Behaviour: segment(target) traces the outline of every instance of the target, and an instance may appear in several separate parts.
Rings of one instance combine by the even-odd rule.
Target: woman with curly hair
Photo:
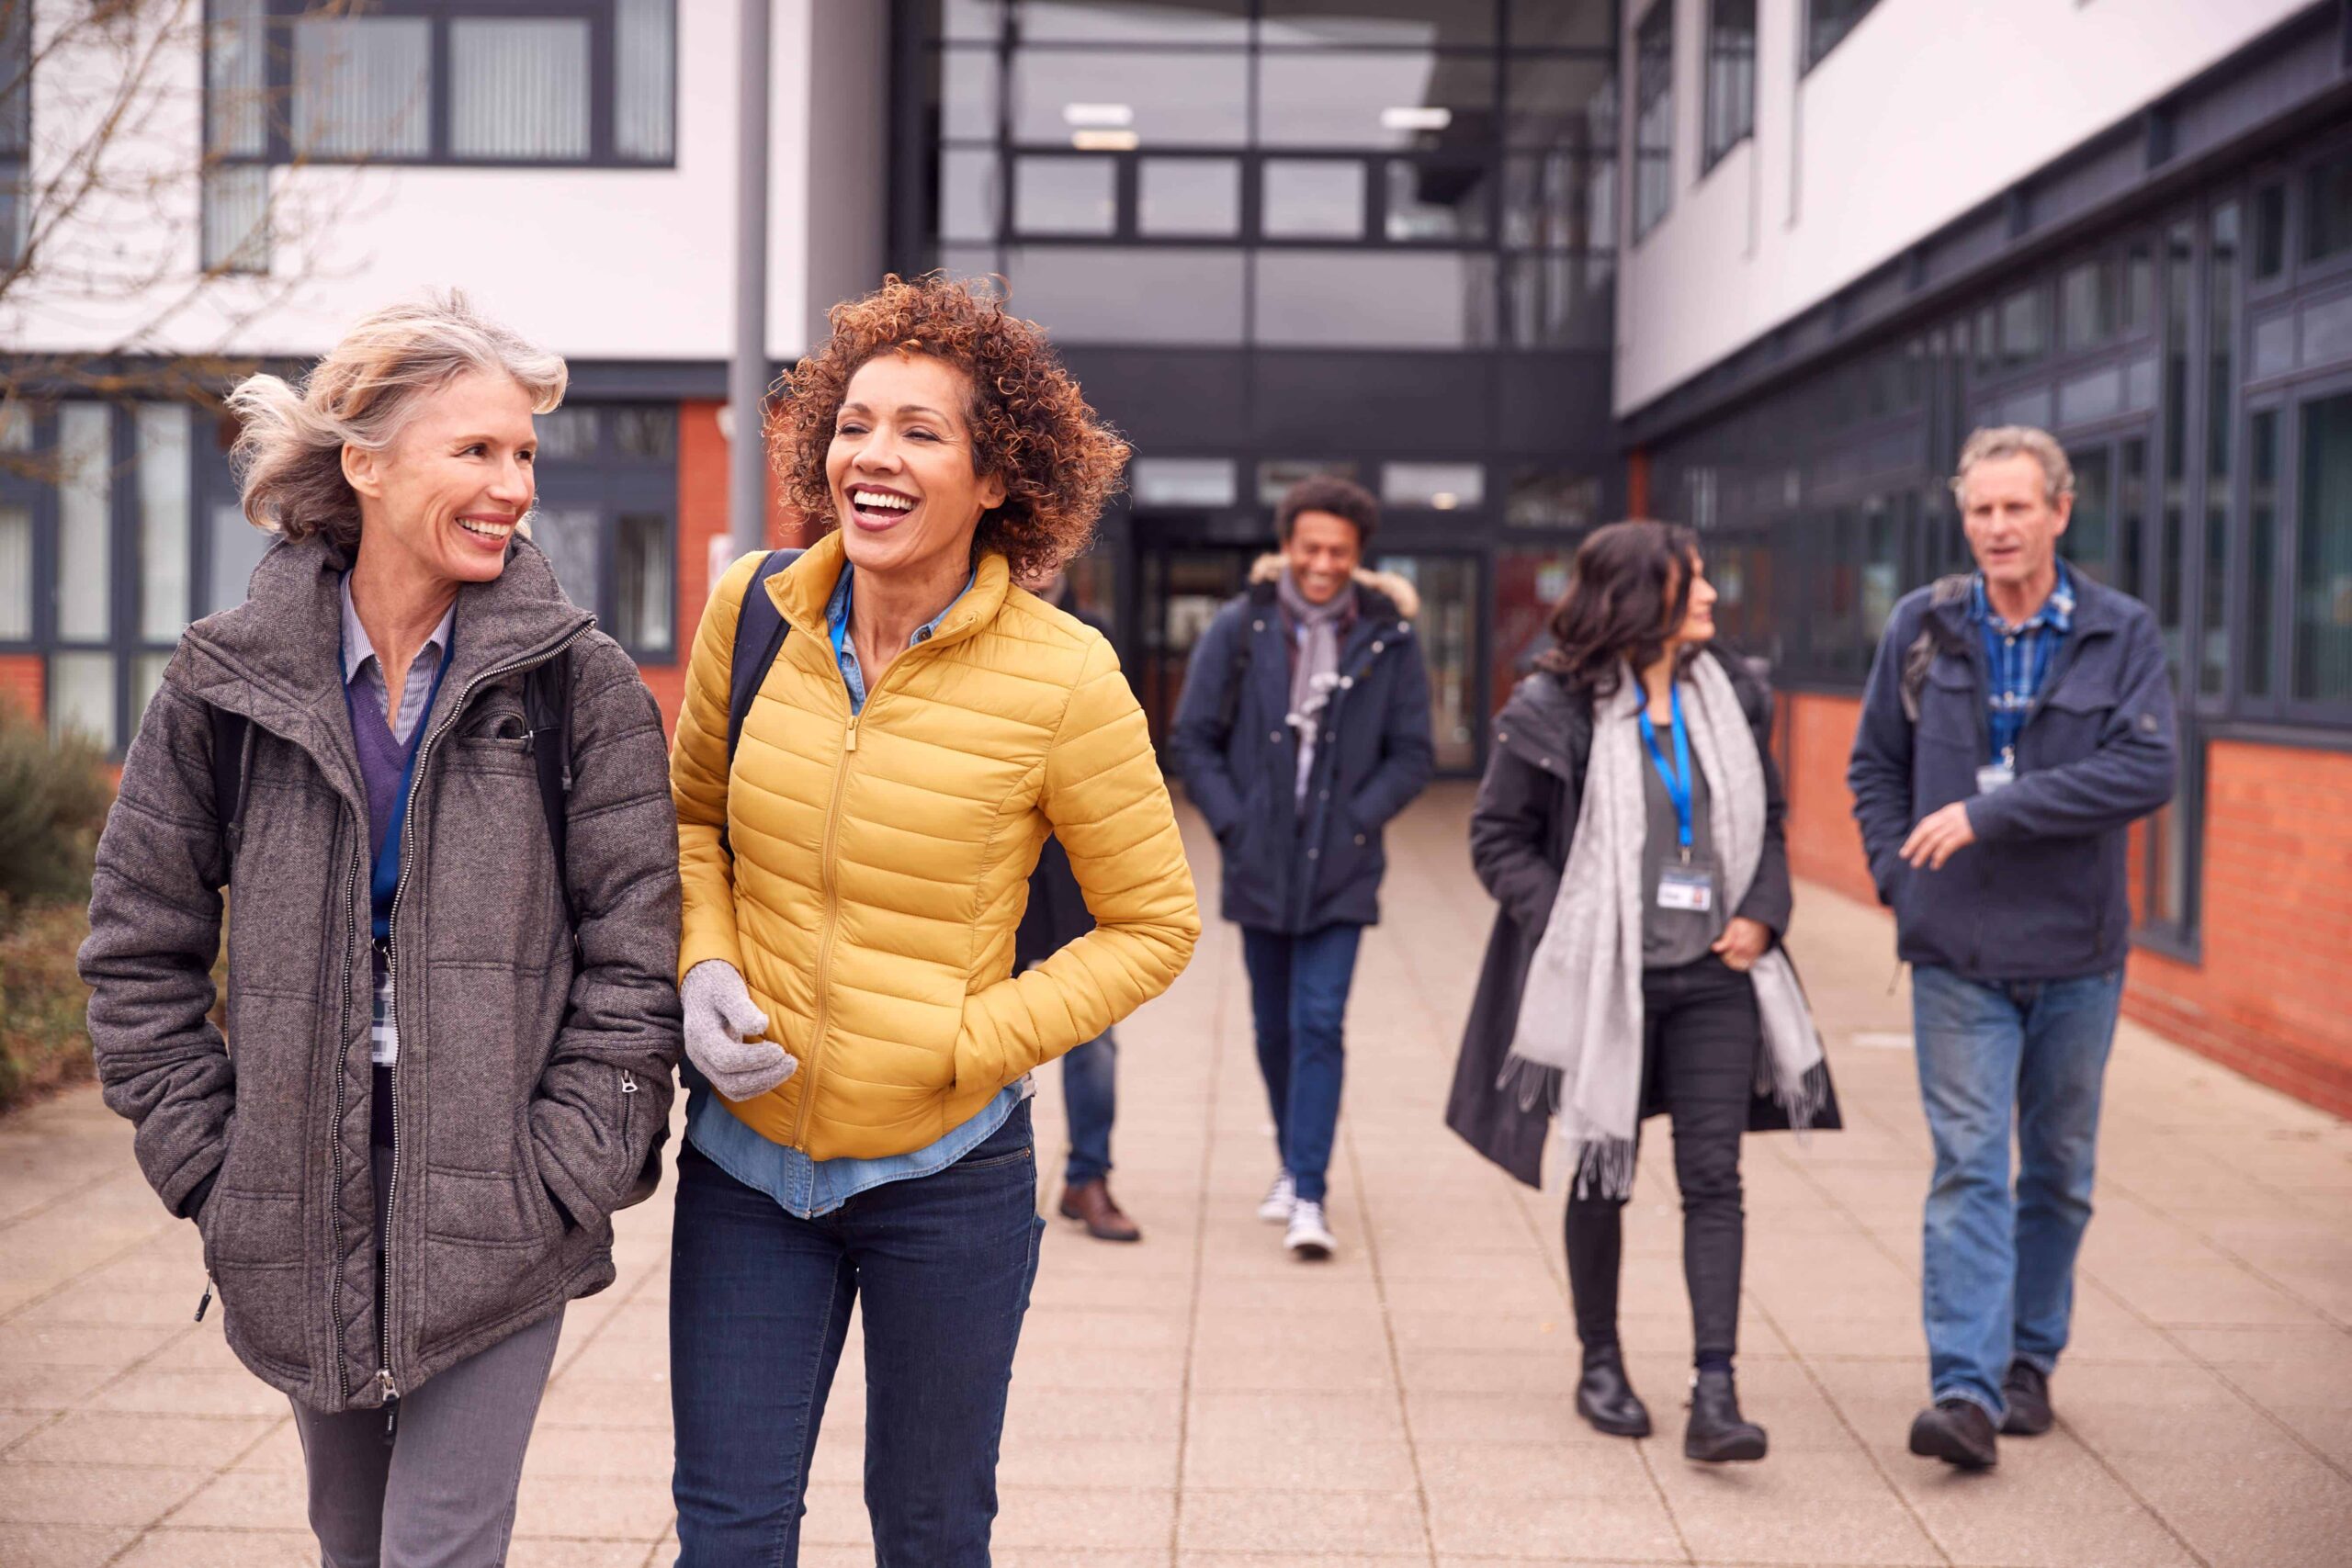
[[[789,566],[747,557],[725,574],[702,620],[672,757],[684,895],[681,962],[692,1094],[673,1240],[671,1328],[682,1565],[796,1562],[812,1450],[854,1305],[862,1305],[867,1387],[865,1489],[878,1564],[987,1564],[998,1448],[1015,1348],[1038,1258],[1029,1072],[1101,1033],[1172,983],[1199,934],[1193,887],[1144,717],[1104,638],[1013,584],[1081,551],[1128,450],[1094,415],[1036,329],[965,287],[934,276],[835,307],[831,339],[790,373],[769,434],[786,495],[827,532]],[[1016,977],[1012,968],[1023,887],[1049,832],[1065,849],[1097,928]],[[731,659],[747,594],[765,593],[786,633],[731,741]]]

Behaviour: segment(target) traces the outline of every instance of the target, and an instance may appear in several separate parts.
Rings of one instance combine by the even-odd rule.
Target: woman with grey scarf
[[[1566,1221],[1567,1260],[1584,1362],[1577,1408],[1601,1432],[1645,1437],[1651,1418],[1626,1375],[1616,1326],[1623,1212],[1634,1178],[1641,1119],[1661,1110],[1671,1115],[1696,1354],[1685,1455],[1707,1462],[1762,1459],[1768,1437],[1740,1413],[1733,1373],[1744,1236],[1739,1154],[1748,1129],[1835,1127],[1838,1116],[1817,1032],[1781,942],[1792,908],[1781,789],[1770,748],[1770,694],[1736,660],[1713,649],[1714,590],[1706,580],[1695,534],[1676,525],[1631,521],[1599,529],[1579,548],[1572,587],[1551,623],[1555,643],[1504,708],[1471,828],[1474,862],[1501,907],[1457,1071],[1448,1123],[1522,1179],[1537,1185],[1544,1129],[1555,1116],[1577,1166]]]

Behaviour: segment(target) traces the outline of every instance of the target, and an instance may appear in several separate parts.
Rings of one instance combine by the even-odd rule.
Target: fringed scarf
[[[1612,695],[1594,698],[1593,734],[1579,818],[1555,906],[1528,970],[1513,1046],[1501,1077],[1531,1106],[1548,1097],[1577,1161],[1576,1192],[1618,1198],[1630,1195],[1642,1095],[1644,1040],[1642,938],[1644,900],[1656,893],[1642,885],[1641,858],[1647,825],[1636,716],[1645,699],[1639,679],[1626,667]],[[1752,885],[1763,851],[1766,798],[1762,764],[1751,728],[1728,675],[1715,658],[1702,656],[1682,677],[1691,748],[1710,790],[1713,846],[1726,911],[1737,909]],[[1821,1043],[1793,967],[1777,946],[1751,968],[1764,1034],[1757,1089],[1771,1095],[1798,1131],[1812,1125],[1828,1098]]]

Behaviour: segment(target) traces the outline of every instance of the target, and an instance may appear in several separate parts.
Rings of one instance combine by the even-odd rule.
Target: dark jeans
[[[1276,1128],[1279,1156],[1302,1201],[1323,1202],[1340,1100],[1344,1065],[1344,1016],[1363,928],[1352,924],[1333,924],[1298,937],[1246,927],[1242,931],[1245,963],[1250,983],[1257,1052]]]
[[[1117,1045],[1114,1034],[1107,1029],[1102,1035],[1073,1049],[1062,1058],[1061,1074],[1069,1144],[1064,1180],[1069,1187],[1105,1179],[1112,1168],[1110,1141],[1115,1112],[1115,1077]]]
[[[814,1221],[793,1217],[767,1195],[737,1181],[688,1145],[682,1146],[671,1285],[671,1337],[680,1568],[786,1568],[797,1562],[810,1461],[854,1302],[863,1311],[866,1388],[865,1488],[878,1568],[986,1568],[997,1501],[995,1473],[1012,1361],[1035,1270],[1039,1232],[1031,1118],[1024,1101],[997,1133],[945,1170],[871,1189]]]
[[[1735,1354],[1745,1235],[1739,1155],[1750,1109],[1761,1026],[1752,982],[1712,954],[1693,964],[1644,973],[1645,1044],[1645,1102],[1662,1098],[1671,1120],[1676,1175],[1682,1205],[1684,1265],[1698,1356]],[[1566,1215],[1566,1246],[1579,1337],[1588,1350],[1616,1346],[1623,1201],[1571,1194]]]
[[[2103,1077],[2116,1026],[2122,972],[2061,981],[1984,983],[1929,964],[1912,972],[1917,1065],[1935,1152],[1935,1169],[1924,1222],[1923,1303],[1934,1399],[1969,1398],[1998,1418],[2004,1414],[2003,1380],[2012,1359],[2051,1372],[2069,1338],[2075,1262],[2091,1213]],[[2012,1191],[2009,1163],[2013,1126],[2021,1159]]]

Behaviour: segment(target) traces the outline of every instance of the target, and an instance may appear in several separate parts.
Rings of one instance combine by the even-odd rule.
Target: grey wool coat
[[[339,660],[341,553],[324,539],[275,545],[254,572],[247,603],[197,623],[182,637],[136,735],[98,850],[82,975],[92,988],[88,1026],[107,1105],[134,1122],[140,1166],[169,1210],[196,1218],[232,1348],[258,1377],[321,1412],[371,1406],[613,1281],[611,1212],[650,1195],[681,1044],[675,976],[680,911],[673,816],[660,716],[631,660],[562,594],[545,556],[519,536],[501,577],[458,592],[450,665],[423,725],[392,942],[400,1047],[385,1268],[378,1268],[371,1143],[369,833]],[[524,672],[570,648],[574,663],[567,878],[579,925],[568,929],[525,718]],[[244,814],[231,877],[220,833],[209,704],[248,716]],[[225,883],[232,882],[226,1039],[208,1021]]]

